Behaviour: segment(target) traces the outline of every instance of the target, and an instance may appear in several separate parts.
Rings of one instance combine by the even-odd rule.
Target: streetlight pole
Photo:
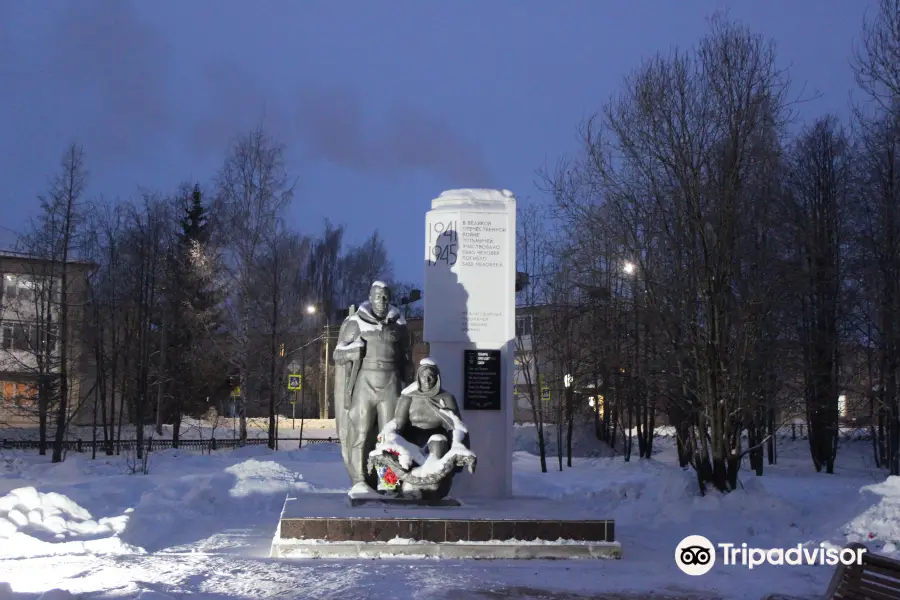
[[[298,449],[302,447],[304,423],[304,404],[306,380],[305,363],[305,344],[301,350],[301,377],[300,402],[301,422],[299,439],[298,444]]]
[[[328,386],[329,356],[329,351],[330,333],[329,328],[330,320],[327,310],[325,316],[325,342],[324,347],[325,351],[324,364],[324,395],[322,404],[323,412],[319,417],[323,419],[327,419],[329,414]]]

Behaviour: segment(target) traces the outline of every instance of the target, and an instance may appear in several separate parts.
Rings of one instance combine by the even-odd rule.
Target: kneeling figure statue
[[[466,467],[471,474],[476,468],[476,458],[469,448],[467,429],[461,419],[455,398],[441,387],[440,372],[435,362],[427,357],[421,361],[416,374],[416,380],[402,391],[397,403],[393,418],[386,423],[378,437],[375,449],[369,453],[368,471],[378,473],[378,491],[393,492],[397,497],[433,501],[443,499],[449,492],[454,475]]]

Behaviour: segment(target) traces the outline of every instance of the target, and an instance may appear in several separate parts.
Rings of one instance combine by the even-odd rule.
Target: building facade
[[[55,419],[58,402],[58,379],[62,360],[60,344],[62,270],[59,264],[22,254],[4,251],[0,253],[0,395],[0,427],[31,427],[37,425],[40,415],[39,390],[43,384],[46,412],[51,423]],[[69,350],[66,359],[70,375],[69,384],[68,420],[76,420],[83,401],[82,395],[88,375],[83,329],[83,318],[87,296],[86,277],[91,267],[90,263],[72,261],[67,266],[67,306]]]

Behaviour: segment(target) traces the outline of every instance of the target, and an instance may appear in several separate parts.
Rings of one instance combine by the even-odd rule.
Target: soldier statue
[[[449,493],[453,477],[465,467],[473,474],[476,466],[476,457],[470,448],[468,430],[463,422],[454,396],[442,387],[439,366],[430,357],[421,360],[417,372],[416,381],[404,389],[398,401],[394,418],[382,429],[375,449],[369,455],[368,470],[378,472],[380,490],[394,490],[397,497],[430,501],[441,501]]]
[[[334,352],[335,374],[335,416],[344,462],[352,483],[351,497],[376,496],[377,476],[367,473],[367,457],[376,445],[377,435],[394,416],[398,398],[405,387],[414,380],[415,374],[411,356],[409,334],[406,322],[397,307],[391,304],[392,291],[384,282],[376,281],[371,286],[368,301],[362,303],[356,311],[345,319],[340,329],[338,343]]]

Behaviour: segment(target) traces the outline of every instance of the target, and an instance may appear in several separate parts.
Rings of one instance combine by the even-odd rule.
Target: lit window
[[[15,276],[8,274],[4,276],[4,293],[5,297],[10,298],[15,298],[17,290],[17,281]]]

